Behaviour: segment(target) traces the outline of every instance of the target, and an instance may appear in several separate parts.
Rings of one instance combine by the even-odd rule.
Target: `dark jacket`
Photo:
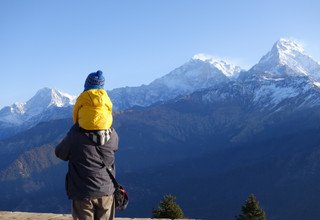
[[[93,142],[76,123],[70,130],[66,136],[56,148],[55,153],[57,157],[68,162],[68,172],[66,176],[66,189],[68,197],[73,200],[88,198],[98,198],[107,195],[112,195],[114,191],[114,186],[106,169],[105,165],[110,168],[114,168],[114,154],[118,147],[118,136],[115,130],[113,129],[109,141],[100,146]],[[101,154],[99,154],[96,147],[100,149]],[[104,162],[103,164],[101,156],[103,157]],[[114,169],[111,170],[114,174]]]

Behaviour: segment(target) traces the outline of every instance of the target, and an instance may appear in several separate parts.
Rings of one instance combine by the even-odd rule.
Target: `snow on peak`
[[[41,105],[45,107],[55,106],[60,107],[61,107],[74,104],[75,96],[70,95],[66,93],[61,92],[58,90],[45,87],[45,88],[39,90],[27,103],[28,106],[32,107],[32,105]]]
[[[34,116],[41,113],[43,111],[52,106],[61,107],[72,105],[75,103],[76,97],[59,91],[58,90],[45,87],[45,88],[39,90],[26,104],[26,112],[28,113],[29,117]]]
[[[297,52],[304,54],[304,48],[302,44],[303,43],[297,42],[299,41],[288,39],[282,38],[276,42],[274,46],[275,47],[281,52],[285,54],[293,54]]]
[[[203,54],[197,54],[188,62],[160,78],[153,81],[150,85],[158,87],[163,86],[172,89],[175,93],[184,94],[195,91],[200,89],[207,88],[222,82],[226,82],[230,80],[230,78],[236,78],[236,75],[240,72],[240,68],[212,56]]]
[[[3,122],[11,124],[16,124],[18,125],[22,123],[21,117],[25,112],[25,103],[15,102],[13,105],[4,107],[0,111],[0,122]]]
[[[282,38],[276,42],[273,46],[270,52],[269,52],[264,56],[260,60],[259,64],[266,64],[279,65],[277,64],[286,65],[297,66],[297,62],[296,59],[300,56],[308,56],[306,55],[305,55],[303,45],[298,42],[294,40],[291,40]]]
[[[76,96],[73,96],[66,93],[61,92],[55,89],[43,88],[38,91],[32,98],[25,103],[17,102],[10,106],[5,107],[0,110],[0,121],[9,124],[16,125],[20,125],[32,118],[35,117],[37,118],[39,116],[51,107],[67,107],[74,104],[76,100]]]
[[[225,76],[230,77],[234,77],[238,75],[240,73],[241,69],[239,66],[236,66],[225,61],[219,58],[214,56],[201,53],[194,55],[192,59],[195,60],[199,60],[201,61],[210,63],[213,66],[222,72]]]
[[[283,75],[290,75],[311,76],[316,79],[320,79],[320,67],[319,63],[314,60],[309,56],[305,52],[303,45],[299,41],[282,38],[276,42],[272,48],[266,55],[262,57],[258,64],[253,67],[253,71],[254,70],[261,72],[266,72],[278,74]]]
[[[26,103],[22,102],[18,102],[14,103],[11,107],[10,105],[11,111],[12,113],[21,114],[21,115],[25,113],[25,109]]]

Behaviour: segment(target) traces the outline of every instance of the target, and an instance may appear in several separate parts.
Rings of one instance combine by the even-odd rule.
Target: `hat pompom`
[[[102,75],[104,73],[100,70],[99,69],[96,73],[99,79]]]

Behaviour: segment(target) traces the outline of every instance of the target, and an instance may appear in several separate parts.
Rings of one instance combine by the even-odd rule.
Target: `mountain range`
[[[199,90],[209,88],[221,86],[228,82],[235,82],[242,86],[254,86],[259,83],[262,91],[256,91],[255,102],[262,97],[259,96],[274,93],[274,102],[281,101],[281,99],[301,92],[289,86],[278,86],[282,83],[286,83],[288,79],[292,78],[295,83],[305,82],[304,77],[309,80],[308,84],[311,88],[320,86],[320,65],[304,52],[304,48],[298,43],[294,41],[285,39],[280,39],[267,54],[262,57],[258,64],[254,65],[249,71],[242,70],[241,67],[233,65],[217,58],[203,54],[197,54],[191,60],[162,77],[153,81],[148,85],[144,85],[136,87],[126,87],[114,89],[108,92],[114,104],[114,111],[121,111],[136,106],[145,107],[155,103],[168,101],[177,97],[187,95]],[[37,92],[37,94],[25,103],[15,103],[0,110],[0,129],[7,128],[13,128],[19,131],[24,130],[33,126],[42,121],[49,121],[55,119],[64,118],[68,116],[70,112],[70,108],[75,102],[76,96],[61,92],[55,89],[43,88]],[[3,135],[5,131],[2,131],[0,137],[3,138],[11,135]],[[249,83],[255,79],[256,83]],[[276,88],[272,87],[277,84]]]
[[[25,103],[14,103],[13,105],[5,107],[0,110],[0,139],[3,138],[9,137],[20,132],[28,129],[34,126],[40,122],[63,118],[67,118],[70,116],[70,112],[75,102],[76,97],[59,91],[55,89],[43,88],[36,93],[32,98]]]
[[[296,41],[281,38],[259,62],[247,71],[221,60],[202,54],[195,55],[191,60],[164,76],[147,85],[114,89],[108,92],[115,106],[114,125],[120,135],[120,148],[117,154],[118,179],[127,186],[131,200],[129,208],[123,215],[134,217],[149,217],[152,211],[163,194],[174,193],[186,213],[189,217],[211,219],[232,219],[240,212],[241,206],[248,195],[254,193],[266,211],[268,219],[319,219],[320,215],[318,181],[320,177],[320,139],[317,135],[320,131],[319,121],[320,117],[320,64],[306,54],[302,46]],[[61,140],[72,124],[71,112],[75,97],[47,88],[40,90],[27,104],[15,104],[0,111],[0,127],[2,139],[0,143],[0,186],[2,195],[0,209],[26,211],[69,212],[69,204],[65,197],[63,184],[66,164],[56,159],[53,154],[54,146]],[[45,196],[40,203],[36,198]],[[4,135],[3,131],[15,130]]]

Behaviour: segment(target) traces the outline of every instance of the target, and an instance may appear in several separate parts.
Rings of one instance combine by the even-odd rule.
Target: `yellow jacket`
[[[73,110],[73,119],[74,123],[78,122],[80,127],[87,130],[103,130],[108,129],[111,127],[113,119],[112,114],[112,103],[107,93],[104,89],[93,89],[82,92],[79,97],[78,97]]]

